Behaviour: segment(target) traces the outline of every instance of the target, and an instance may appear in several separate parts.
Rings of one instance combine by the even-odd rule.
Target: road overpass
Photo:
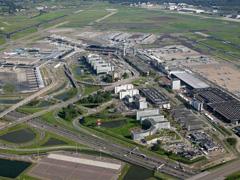
[[[31,125],[40,129],[49,131],[65,137],[70,139],[81,144],[87,145],[91,148],[95,149],[95,150],[104,152],[118,159],[147,168],[152,170],[156,170],[160,165],[165,164],[157,171],[165,173],[178,178],[179,179],[186,179],[196,174],[192,170],[186,167],[183,168],[179,166],[179,164],[174,162],[168,161],[164,159],[160,159],[156,156],[151,156],[144,154],[140,151],[135,151],[131,153],[132,149],[125,147],[119,145],[110,140],[106,140],[81,132],[81,134],[75,133],[77,132],[70,131],[62,127],[52,125],[37,119],[27,122]]]

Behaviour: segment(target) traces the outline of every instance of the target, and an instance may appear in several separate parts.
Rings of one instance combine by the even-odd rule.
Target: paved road
[[[37,119],[27,122],[31,125],[44,130],[50,131],[73,140],[74,141],[88,146],[98,151],[101,151],[111,155],[116,158],[135,164],[145,167],[149,169],[153,169],[156,170],[156,168],[163,164],[164,164],[159,170],[159,171],[176,177],[179,179],[185,179],[196,174],[186,167],[184,167],[185,171],[176,163],[170,162],[166,160],[162,159],[159,159],[159,157],[151,156],[146,155],[139,151],[132,151],[132,149],[120,146],[119,144],[115,144],[114,142],[109,142],[109,140],[106,140],[81,132],[81,134],[76,133],[63,128],[58,126],[51,125],[38,119],[36,120]]]
[[[74,150],[79,147],[75,146],[65,145],[62,145],[60,146],[45,147],[33,148],[14,148],[7,146],[0,146],[0,149],[5,150],[11,150],[21,152],[26,152],[41,151],[46,151],[61,150],[69,149]],[[88,148],[82,148],[81,146],[81,149],[90,149]]]
[[[58,82],[54,82],[56,83],[53,83],[50,85],[33,94],[21,101],[12,106],[0,113],[0,118],[4,117],[6,115],[11,112],[15,110],[19,107],[25,104],[26,104],[32,100],[36,98],[45,93],[56,86],[57,86]]]
[[[240,171],[240,159],[235,161],[234,161],[223,166],[215,170],[211,171],[207,171],[192,177],[187,180],[224,180],[226,176],[227,176],[235,172]]]
[[[53,111],[57,109],[60,109],[76,102],[80,100],[82,98],[79,96],[77,96],[64,102],[53,105],[44,110],[40,111],[30,115],[19,118],[17,118],[15,119],[17,120],[12,123],[10,123],[0,127],[0,130],[7,128],[12,127],[18,124],[23,123],[27,121],[41,116],[49,112]]]

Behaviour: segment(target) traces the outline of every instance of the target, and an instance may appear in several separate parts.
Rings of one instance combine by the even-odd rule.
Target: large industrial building
[[[179,79],[181,82],[181,86],[186,86],[191,89],[195,89],[208,88],[209,86],[209,85],[202,81],[198,78],[193,75],[193,74],[183,71],[174,71],[170,73],[172,78],[176,80],[177,79]]]
[[[165,95],[155,88],[141,88],[140,90],[140,94],[141,94],[146,97],[148,101],[156,106],[160,107],[158,108],[166,109],[170,109],[171,107],[169,99]]]
[[[185,108],[177,108],[173,110],[172,111],[172,115],[175,121],[176,121],[185,129],[189,131],[193,131],[202,129],[203,125],[202,121],[201,121],[189,110]]]
[[[192,91],[192,96],[199,101],[204,103],[204,108],[212,113],[217,117],[222,120],[229,123],[233,123],[236,124],[240,122],[240,101],[236,99],[232,96],[225,92],[217,88],[205,88],[203,89],[197,89]]]

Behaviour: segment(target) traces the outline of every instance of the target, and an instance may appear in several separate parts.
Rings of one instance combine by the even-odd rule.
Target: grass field
[[[134,119],[130,117],[126,117],[119,115],[115,114],[109,115],[111,114],[106,114],[102,113],[98,115],[90,116],[86,117],[84,121],[85,122],[84,125],[93,128],[98,128],[96,124],[97,120],[100,119],[102,123],[102,126],[98,129],[102,131],[108,132],[111,134],[118,135],[116,136],[121,136],[124,138],[131,138],[131,129],[136,127],[140,127],[140,124]]]
[[[72,15],[67,18],[68,22],[69,23],[65,24],[62,26],[60,27],[80,28],[89,25],[93,25],[92,23],[96,20],[108,14],[108,12],[106,10],[102,9],[93,9],[89,10],[85,10],[82,12],[81,13]]]
[[[45,22],[62,16],[67,14],[71,12],[72,11],[67,10],[63,11],[64,10],[58,10],[60,11],[55,11],[43,14],[43,15],[33,18],[29,17],[25,15],[4,16],[0,16],[0,22],[1,32],[6,33],[12,32],[25,27],[33,25],[39,23]]]
[[[221,41],[217,41],[212,39],[207,39],[204,43],[209,46],[217,49],[217,51],[210,52],[214,55],[223,59],[232,60],[232,59],[237,60],[233,57],[240,57],[239,48],[234,47],[226,43],[222,42],[223,41],[228,41],[236,45],[240,44],[240,24],[237,22],[233,22],[190,15],[174,13],[161,10],[149,10],[141,8],[133,8],[125,6],[110,4],[106,2],[91,2],[83,3],[83,7],[69,6],[67,9],[54,11],[32,18],[23,15],[3,17],[5,16],[0,16],[0,25],[2,33],[10,32],[39,23],[45,22],[65,15],[69,15],[60,20],[67,22],[59,27],[81,28],[87,26],[93,27],[99,30],[112,30],[134,32],[141,32],[161,34],[162,33],[179,33],[186,37],[195,40],[201,40],[204,38],[193,34],[196,31],[200,31],[219,39],[223,40]],[[29,28],[29,29],[18,33],[12,37],[16,39],[37,31],[37,28]],[[113,8],[118,9],[117,13],[98,23],[95,21],[101,18],[108,14],[107,8]],[[211,51],[202,44],[197,44],[198,48],[203,49],[208,52]],[[54,21],[43,25],[43,27],[49,27],[50,25],[54,25]],[[0,44],[4,44],[4,38],[0,38]]]
[[[234,173],[226,177],[226,180],[240,180],[240,171],[235,173]]]
[[[210,19],[206,19],[199,17],[188,15],[181,15],[158,10],[154,11],[139,8],[121,7],[117,7],[119,11],[118,13],[110,17],[97,26],[107,29],[116,29],[134,31],[148,32],[163,33],[180,33],[187,32],[195,30],[201,31],[205,30],[207,33],[216,35],[216,33],[219,33],[220,37],[226,37],[226,39],[232,38],[232,40],[236,40],[236,36],[240,42],[238,33],[240,32],[239,23],[229,22],[224,21],[220,20]],[[226,32],[231,32],[234,34],[230,35]]]
[[[166,11],[156,10],[150,10],[138,8],[123,7],[117,6],[118,13],[110,17],[104,21],[99,24],[95,24],[94,27],[98,29],[105,30],[118,30],[132,32],[140,32],[161,34],[162,33],[180,33],[184,36],[193,40],[200,40],[205,39],[192,33],[198,31],[199,31],[214,37],[221,40],[218,41],[213,39],[208,39],[205,41],[203,41],[207,46],[218,49],[213,54],[224,59],[237,60],[233,56],[239,57],[239,48],[233,46],[224,42],[224,41],[228,41],[237,46],[240,42],[240,23],[236,22],[232,22],[214,19],[182,14],[172,13]],[[200,44],[199,49],[209,49],[201,45]]]

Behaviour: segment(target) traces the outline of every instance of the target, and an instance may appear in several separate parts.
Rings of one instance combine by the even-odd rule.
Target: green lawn
[[[229,41],[237,45],[240,43],[240,23],[236,22],[232,22],[214,19],[208,18],[204,18],[196,16],[180,14],[176,13],[171,13],[166,11],[158,10],[149,10],[141,8],[134,8],[118,6],[117,5],[118,13],[110,17],[99,24],[94,25],[96,29],[109,30],[109,29],[133,32],[158,33],[156,34],[167,33],[181,33],[185,36],[191,39],[195,40],[204,39],[201,36],[193,34],[192,31],[202,31],[207,34],[223,40],[224,41]],[[221,41],[218,41],[209,39],[203,42],[212,47],[221,50],[212,54],[219,57],[222,56],[227,59],[236,59],[229,55],[221,52],[223,50],[234,55],[238,57],[240,54],[239,49],[232,46]]]
[[[83,27],[87,25],[93,25],[90,23],[92,23],[96,20],[108,14],[108,13],[105,9],[98,8],[94,9],[85,10],[81,13],[72,15],[67,18],[68,22],[68,23],[61,26],[62,27],[79,28]]]
[[[227,22],[219,20],[211,19],[205,19],[200,17],[188,15],[180,15],[176,13],[171,13],[164,11],[159,10],[151,11],[146,9],[125,7],[118,6],[118,13],[110,17],[104,21],[101,25],[99,24],[98,26],[106,29],[110,28],[111,29],[117,29],[131,31],[148,32],[163,33],[188,32],[192,30],[206,30],[210,32],[218,33],[222,33],[226,31],[231,32],[233,31],[236,36],[240,31],[239,24],[234,22]]]
[[[74,97],[77,93],[77,89],[76,88],[72,88],[68,90],[67,91],[62,93],[55,96],[54,98],[64,101],[68,100],[69,99]]]
[[[240,171],[236,172],[226,177],[226,180],[240,180]]]
[[[19,32],[15,34],[12,36],[11,35],[11,39],[15,40],[23,37],[32,33],[37,32],[37,28],[30,28],[24,31]]]
[[[110,134],[116,136],[121,136],[122,138],[126,138],[130,139],[131,133],[131,129],[136,127],[140,127],[140,124],[133,118],[129,117],[125,117],[119,114],[112,114],[114,115],[104,114],[103,113],[101,114],[85,117],[84,122],[84,126],[90,127]],[[97,127],[96,123],[98,119],[100,119],[102,123],[102,125],[101,127]],[[106,125],[104,124],[105,122],[106,124]]]
[[[85,85],[84,86],[84,95],[88,95],[99,90],[100,89],[102,88],[99,86]]]
[[[28,114],[32,114],[40,111],[44,109],[43,108],[35,107],[24,106],[22,107],[17,108],[17,110],[15,111],[22,113]]]
[[[0,36],[0,45],[4,44],[5,42],[5,41],[4,37]]]

